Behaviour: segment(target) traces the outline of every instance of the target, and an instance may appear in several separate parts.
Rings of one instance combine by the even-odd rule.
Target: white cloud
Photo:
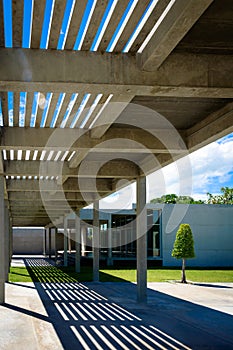
[[[152,198],[160,197],[164,194],[175,193],[178,195],[189,195],[196,199],[206,200],[206,193],[209,192],[213,194],[220,193],[220,187],[228,186],[233,187],[233,134],[216,142],[210,144],[182,159],[154,173],[147,177],[148,183],[147,201],[149,202]],[[116,195],[103,200],[101,206],[105,208],[123,209],[132,207],[132,203],[136,203],[136,189],[135,184],[119,191]],[[232,181],[230,185],[228,183]]]
[[[182,195],[191,195],[195,198],[205,199],[207,192],[215,193],[219,193],[221,187],[231,179],[233,168],[233,140],[232,134],[218,142],[215,142],[189,155],[189,158],[192,171],[192,176],[188,175],[189,167],[183,167],[183,165],[178,166],[183,172],[183,179],[181,180],[177,170],[177,165],[175,164],[171,164],[163,169],[164,180],[166,184],[165,192],[160,191],[161,195],[165,193],[174,193]],[[156,186],[151,186],[149,195],[150,199],[158,196],[156,193],[158,189]],[[150,175],[151,179],[156,183],[157,173],[152,174],[154,175]],[[190,192],[191,186],[192,188],[192,192]]]

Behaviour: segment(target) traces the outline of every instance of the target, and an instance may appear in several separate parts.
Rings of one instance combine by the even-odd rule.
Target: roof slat
[[[65,49],[68,50],[72,50],[74,46],[79,29],[82,19],[86,7],[87,1],[88,0],[76,0],[76,2],[73,13],[68,33],[67,38],[65,45]]]
[[[96,34],[100,24],[102,18],[107,6],[108,2],[109,1],[105,0],[103,1],[97,1],[97,3],[88,28],[86,33],[82,47],[82,50],[87,51],[89,51]]]
[[[39,97],[39,101],[38,105],[37,114],[36,120],[35,127],[40,127],[41,122],[44,109],[45,105],[46,104],[42,102],[45,101],[46,97],[46,93],[40,93]]]
[[[4,28],[3,13],[3,5],[1,0],[0,3],[0,46],[3,47],[5,46],[4,32]]]
[[[56,49],[57,47],[58,42],[62,25],[62,23],[64,15],[66,5],[66,1],[56,1],[54,7],[53,17],[52,22],[49,39],[49,43],[48,48],[52,49]]]
[[[169,4],[170,0],[159,0],[151,14],[147,20],[145,24],[137,37],[134,42],[129,51],[132,52],[137,52],[141,45],[145,40],[148,35],[151,31],[153,27],[158,20],[161,15],[164,11],[168,4]]]
[[[103,105],[106,101],[109,95],[103,95],[100,100],[98,104],[93,112],[85,125],[85,128],[89,128],[91,124],[92,123],[99,112]]]
[[[85,93],[82,91],[81,93],[79,90],[79,94],[74,105],[71,113],[69,117],[65,126],[66,127],[70,127],[71,124],[77,112],[84,97]]]
[[[76,123],[75,127],[80,127],[80,126],[84,120],[90,109],[94,102],[96,98],[96,95],[91,95],[86,104],[85,107],[80,116],[77,123]]]
[[[32,110],[32,106],[34,97],[34,93],[32,92],[27,92],[26,102],[26,106],[25,121],[25,127],[29,127],[30,125]]]
[[[14,108],[13,106],[14,112],[13,125],[18,127],[19,125],[19,109],[20,97],[20,93],[16,92],[14,92]]]
[[[23,23],[24,1],[14,0],[13,0],[12,7],[13,27],[13,47],[22,47],[22,39]]]
[[[58,93],[53,93],[53,94],[49,108],[47,118],[46,120],[45,127],[50,127],[51,122],[55,111],[58,100],[60,94]]]
[[[138,2],[129,20],[124,29],[114,49],[115,52],[121,52],[123,49],[126,43],[130,37],[136,26],[136,25],[140,19],[147,7],[150,1],[151,0],[145,0],[143,1],[138,1]]]
[[[107,28],[103,36],[99,46],[98,51],[106,51],[106,49],[112,37],[123,14],[128,4],[128,0],[122,0],[118,2],[116,6],[113,14],[110,20]]]
[[[34,7],[33,16],[32,27],[31,44],[31,48],[39,48],[41,39],[42,29],[44,18],[44,12],[45,8],[46,0],[41,0],[37,1],[34,1]]]
[[[60,125],[63,119],[65,114],[71,98],[72,94],[66,94],[64,99],[63,102],[59,115],[57,119],[55,127],[60,127]]]

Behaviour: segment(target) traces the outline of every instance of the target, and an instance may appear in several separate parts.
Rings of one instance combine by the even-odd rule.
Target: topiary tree
[[[186,278],[185,269],[186,259],[189,258],[193,258],[195,257],[194,248],[194,242],[191,228],[189,224],[181,224],[176,234],[176,238],[174,244],[172,252],[172,256],[178,259],[182,259],[182,274],[181,283],[187,283]]]

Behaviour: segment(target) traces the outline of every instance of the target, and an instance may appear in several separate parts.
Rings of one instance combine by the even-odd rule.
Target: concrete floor
[[[75,283],[67,278],[66,283],[56,283],[57,273],[55,268],[42,259],[28,259],[29,264],[47,266],[46,272],[47,276],[54,276],[54,283],[6,283],[6,304],[0,307],[0,350],[63,349],[188,349],[233,349],[233,284],[224,284],[186,285],[171,283],[148,283],[148,305],[140,305],[136,303],[136,284],[128,283]]]

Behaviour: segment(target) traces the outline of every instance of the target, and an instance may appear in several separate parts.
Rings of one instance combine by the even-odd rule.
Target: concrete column
[[[47,230],[48,229],[44,228],[43,243],[43,255],[46,256],[47,252]]]
[[[5,208],[5,212],[4,210],[5,215],[5,219],[4,221],[5,227],[4,231],[5,235],[5,281],[8,282],[9,278],[9,271],[10,249],[9,224],[9,215],[8,202],[6,199],[4,202]]]
[[[138,302],[143,303],[147,303],[147,222],[146,199],[146,176],[137,178],[137,226],[136,230],[137,236],[137,298]]]
[[[100,239],[99,220],[99,201],[95,201],[94,203],[93,210],[93,281],[98,282],[99,280],[99,266],[100,246]]]
[[[67,253],[68,247],[68,220],[65,216],[64,219],[64,266],[67,267],[68,265],[68,257]]]
[[[68,229],[68,248],[70,254],[72,250],[71,233],[71,229]]]
[[[52,255],[52,234],[51,230],[52,231],[51,227],[49,227],[48,232],[48,249],[49,259],[51,259]]]
[[[12,218],[10,218],[10,222],[9,233],[10,243],[9,241],[10,245],[9,250],[10,251],[9,258],[9,265],[10,267],[13,253],[13,233],[12,222]]]
[[[86,244],[86,226],[81,226],[81,255],[84,256],[85,256]]]
[[[79,273],[80,271],[81,249],[80,250],[81,246],[80,243],[81,239],[81,235],[80,216],[80,211],[78,211],[76,212],[75,221],[75,271]]]
[[[57,227],[54,227],[54,248],[55,260],[55,264],[57,261]]]
[[[4,176],[0,174],[0,304],[3,304],[5,301],[5,261],[6,263],[5,256],[5,215],[4,194]]]
[[[108,253],[107,262],[107,266],[111,266],[113,265],[112,254],[112,229],[111,224],[112,226],[112,222],[111,218],[109,219],[108,220],[108,232],[107,230],[108,238]]]

